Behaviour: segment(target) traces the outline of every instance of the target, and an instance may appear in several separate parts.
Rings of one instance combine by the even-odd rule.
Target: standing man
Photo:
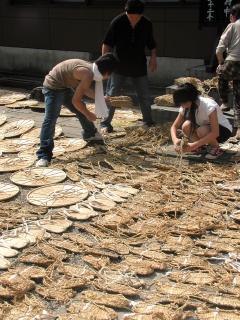
[[[149,63],[149,71],[154,72],[157,68],[156,44],[153,35],[153,29],[151,21],[143,15],[145,5],[143,0],[127,0],[125,7],[125,12],[119,15],[113,19],[103,41],[102,50],[102,54],[109,52],[114,51],[119,61],[119,65],[112,75],[107,86],[107,96],[116,96],[121,95],[121,89],[127,77],[131,78],[133,84],[135,88],[138,98],[143,118],[143,123],[148,126],[153,125],[153,122],[151,112],[151,106],[149,94],[147,74],[147,61],[145,52],[146,46],[151,52]],[[109,114],[107,118],[106,117],[100,126],[108,132],[112,132],[113,130],[111,123],[115,111],[115,107],[109,106]]]
[[[117,61],[112,53],[107,53],[96,60],[93,64],[87,61],[79,59],[70,59],[57,64],[46,76],[43,85],[43,93],[45,97],[45,114],[40,136],[40,147],[37,153],[38,160],[36,164],[37,167],[47,167],[50,163],[52,158],[54,145],[53,137],[54,137],[56,122],[59,115],[62,105],[66,106],[71,112],[75,113],[83,129],[83,139],[90,141],[102,140],[102,136],[97,131],[93,123],[96,119],[96,114],[99,117],[107,115],[107,107],[104,99],[102,81],[108,78],[117,65]],[[85,104],[82,99],[85,96],[95,99],[95,114],[87,109]],[[90,87],[95,80],[95,90]]]
[[[234,126],[236,129],[236,133],[235,137],[240,140],[240,4],[232,6],[230,13],[230,19],[231,23],[227,27],[222,34],[216,50],[216,54],[217,58],[219,64],[217,68],[217,73],[219,76],[218,86],[219,88],[219,94],[222,101],[221,109],[224,111],[229,110],[228,101],[228,95],[229,91],[228,82],[233,80],[233,95],[234,117]],[[226,59],[224,59],[224,54],[225,50],[227,53]]]

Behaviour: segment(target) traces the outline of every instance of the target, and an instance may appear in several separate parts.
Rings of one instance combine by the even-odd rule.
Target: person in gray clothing
[[[240,139],[240,3],[232,7],[230,11],[230,20],[231,22],[226,28],[221,36],[220,40],[216,49],[216,53],[217,59],[219,64],[216,71],[219,76],[218,84],[219,94],[222,101],[221,110],[226,111],[230,109],[228,103],[229,81],[233,81],[233,97],[234,119],[234,126],[236,130],[235,138]],[[224,60],[224,52],[227,52],[226,58]]]

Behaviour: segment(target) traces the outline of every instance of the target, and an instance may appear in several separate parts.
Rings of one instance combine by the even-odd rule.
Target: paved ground
[[[35,121],[35,127],[41,127],[44,115],[44,110],[31,109],[31,108],[12,109],[1,105],[1,113],[5,113],[7,116],[7,121],[13,121],[21,119],[31,119]],[[79,138],[81,135],[81,127],[78,120],[74,117],[60,116],[57,121],[57,124],[61,126],[63,130],[64,135],[68,137],[74,137]],[[131,121],[135,121],[141,118],[141,114],[138,109],[129,110],[129,112],[125,110],[128,114],[127,120]],[[4,87],[0,87],[0,91],[3,90],[10,90],[13,92],[19,92],[28,94],[30,92],[24,89]],[[121,111],[116,112],[115,122],[119,123],[119,114],[121,114]],[[120,115],[121,120],[124,117]]]
[[[35,121],[35,126],[37,127],[41,127],[44,115],[44,110],[38,111],[28,108],[17,109],[13,109],[2,106],[1,109],[1,113],[5,113],[6,114],[8,118],[7,117],[8,122],[10,121],[14,121],[20,119],[31,119]],[[79,137],[81,133],[81,128],[78,120],[74,117],[59,117],[57,122],[63,129],[64,134],[69,137]],[[26,92],[26,91],[18,89],[12,88],[11,90],[15,92]]]

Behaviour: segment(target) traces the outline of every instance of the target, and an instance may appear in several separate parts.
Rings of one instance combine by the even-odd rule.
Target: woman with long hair
[[[219,105],[211,98],[201,96],[200,93],[195,86],[190,83],[186,83],[179,86],[177,90],[173,93],[173,98],[175,105],[180,107],[178,115],[171,127],[171,135],[173,143],[177,152],[180,152],[180,147],[181,141],[177,133],[180,128],[183,134],[188,137],[189,142],[183,147],[183,152],[188,152],[199,153],[204,145],[209,145],[208,152],[205,157],[207,159],[216,159],[224,153],[220,148],[219,143],[225,142],[232,134],[232,126],[220,109]]]

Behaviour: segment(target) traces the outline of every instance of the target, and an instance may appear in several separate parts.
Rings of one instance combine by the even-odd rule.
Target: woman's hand
[[[181,139],[175,139],[174,144],[174,148],[176,152],[180,153],[181,150],[180,149]]]
[[[187,152],[191,152],[197,149],[198,147],[196,144],[196,142],[191,142],[193,143],[189,143],[183,148],[183,152],[186,153]]]

